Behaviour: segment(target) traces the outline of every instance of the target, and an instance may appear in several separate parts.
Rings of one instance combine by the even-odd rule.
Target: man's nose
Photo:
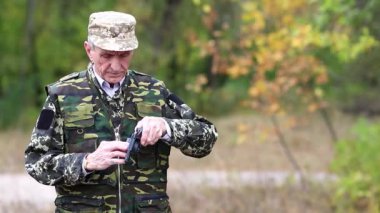
[[[115,58],[111,60],[111,66],[112,70],[119,71],[121,71],[123,69],[122,64],[120,60],[116,58]]]

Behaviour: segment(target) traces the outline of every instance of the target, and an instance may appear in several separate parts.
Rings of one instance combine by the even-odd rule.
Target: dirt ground
[[[223,118],[213,119],[216,125],[219,133],[219,138],[211,154],[201,159],[197,159],[184,157],[180,151],[172,148],[171,161],[171,167],[177,170],[186,169],[193,169],[233,170],[242,171],[246,170],[259,171],[294,171],[294,167],[286,156],[284,150],[279,142],[279,138],[274,129],[270,119],[266,117],[249,114],[240,114]],[[310,114],[295,117],[291,116],[279,116],[278,119],[280,125],[280,129],[291,152],[304,172],[328,172],[330,163],[333,157],[333,142],[329,133],[327,126],[322,118],[319,114]],[[334,129],[339,137],[347,136],[355,119],[349,116],[338,114],[334,114],[332,118],[334,123]]]

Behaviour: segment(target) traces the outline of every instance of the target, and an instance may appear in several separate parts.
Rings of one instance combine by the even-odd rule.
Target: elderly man
[[[40,183],[55,186],[57,196],[55,202],[57,212],[170,212],[168,197],[166,193],[168,161],[171,147],[173,146],[179,149],[186,155],[194,157],[203,157],[210,153],[217,137],[216,129],[212,123],[197,115],[175,95],[168,90],[162,82],[148,75],[128,69],[133,55],[133,50],[139,46],[135,34],[135,18],[128,14],[110,11],[90,14],[88,29],[88,40],[83,44],[90,61],[87,70],[73,73],[46,87],[47,98],[32,134],[30,143],[25,152],[25,170]],[[142,130],[139,136],[140,149],[128,150],[128,139],[137,130]],[[127,151],[131,152],[130,157],[126,159]]]

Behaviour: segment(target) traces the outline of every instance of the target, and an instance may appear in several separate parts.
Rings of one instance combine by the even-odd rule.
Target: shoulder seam
[[[79,76],[79,73],[77,72],[73,73],[72,73],[63,77],[59,79],[59,82],[61,82],[69,80],[75,78]]]
[[[81,76],[81,73],[87,71],[85,70],[86,71],[74,72],[72,73],[62,77],[57,81],[53,83],[49,84],[45,86],[45,90],[48,95],[52,93],[54,94],[55,93],[54,90],[57,86],[64,82],[74,79],[79,78],[84,76]]]
[[[128,70],[135,74],[140,75],[147,76],[151,76],[148,74],[144,73],[133,70]]]

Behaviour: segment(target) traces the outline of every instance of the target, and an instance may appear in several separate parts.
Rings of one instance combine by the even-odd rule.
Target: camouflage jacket
[[[168,162],[171,146],[178,148],[186,155],[194,157],[202,157],[210,153],[217,137],[216,129],[208,120],[193,113],[191,109],[167,89],[162,82],[155,79],[148,75],[129,70],[123,83],[112,99],[106,95],[95,79],[91,66],[87,71],[72,74],[47,87],[48,96],[32,134],[30,143],[25,152],[25,163],[26,171],[39,182],[48,185],[54,185],[57,193],[56,204],[58,212],[86,211],[95,212],[114,212],[120,208],[123,212],[137,212],[149,210],[164,212],[170,211],[166,189]],[[166,141],[161,140],[153,146],[144,147],[137,153],[132,153],[129,161],[122,166],[120,173],[115,166],[102,171],[97,171],[87,174],[82,170],[82,163],[86,154],[94,151],[101,141],[108,141],[115,140],[115,131],[119,133],[122,141],[126,141],[133,132],[136,125],[144,116],[163,116],[171,128],[171,139]],[[117,189],[121,190],[120,197]]]

